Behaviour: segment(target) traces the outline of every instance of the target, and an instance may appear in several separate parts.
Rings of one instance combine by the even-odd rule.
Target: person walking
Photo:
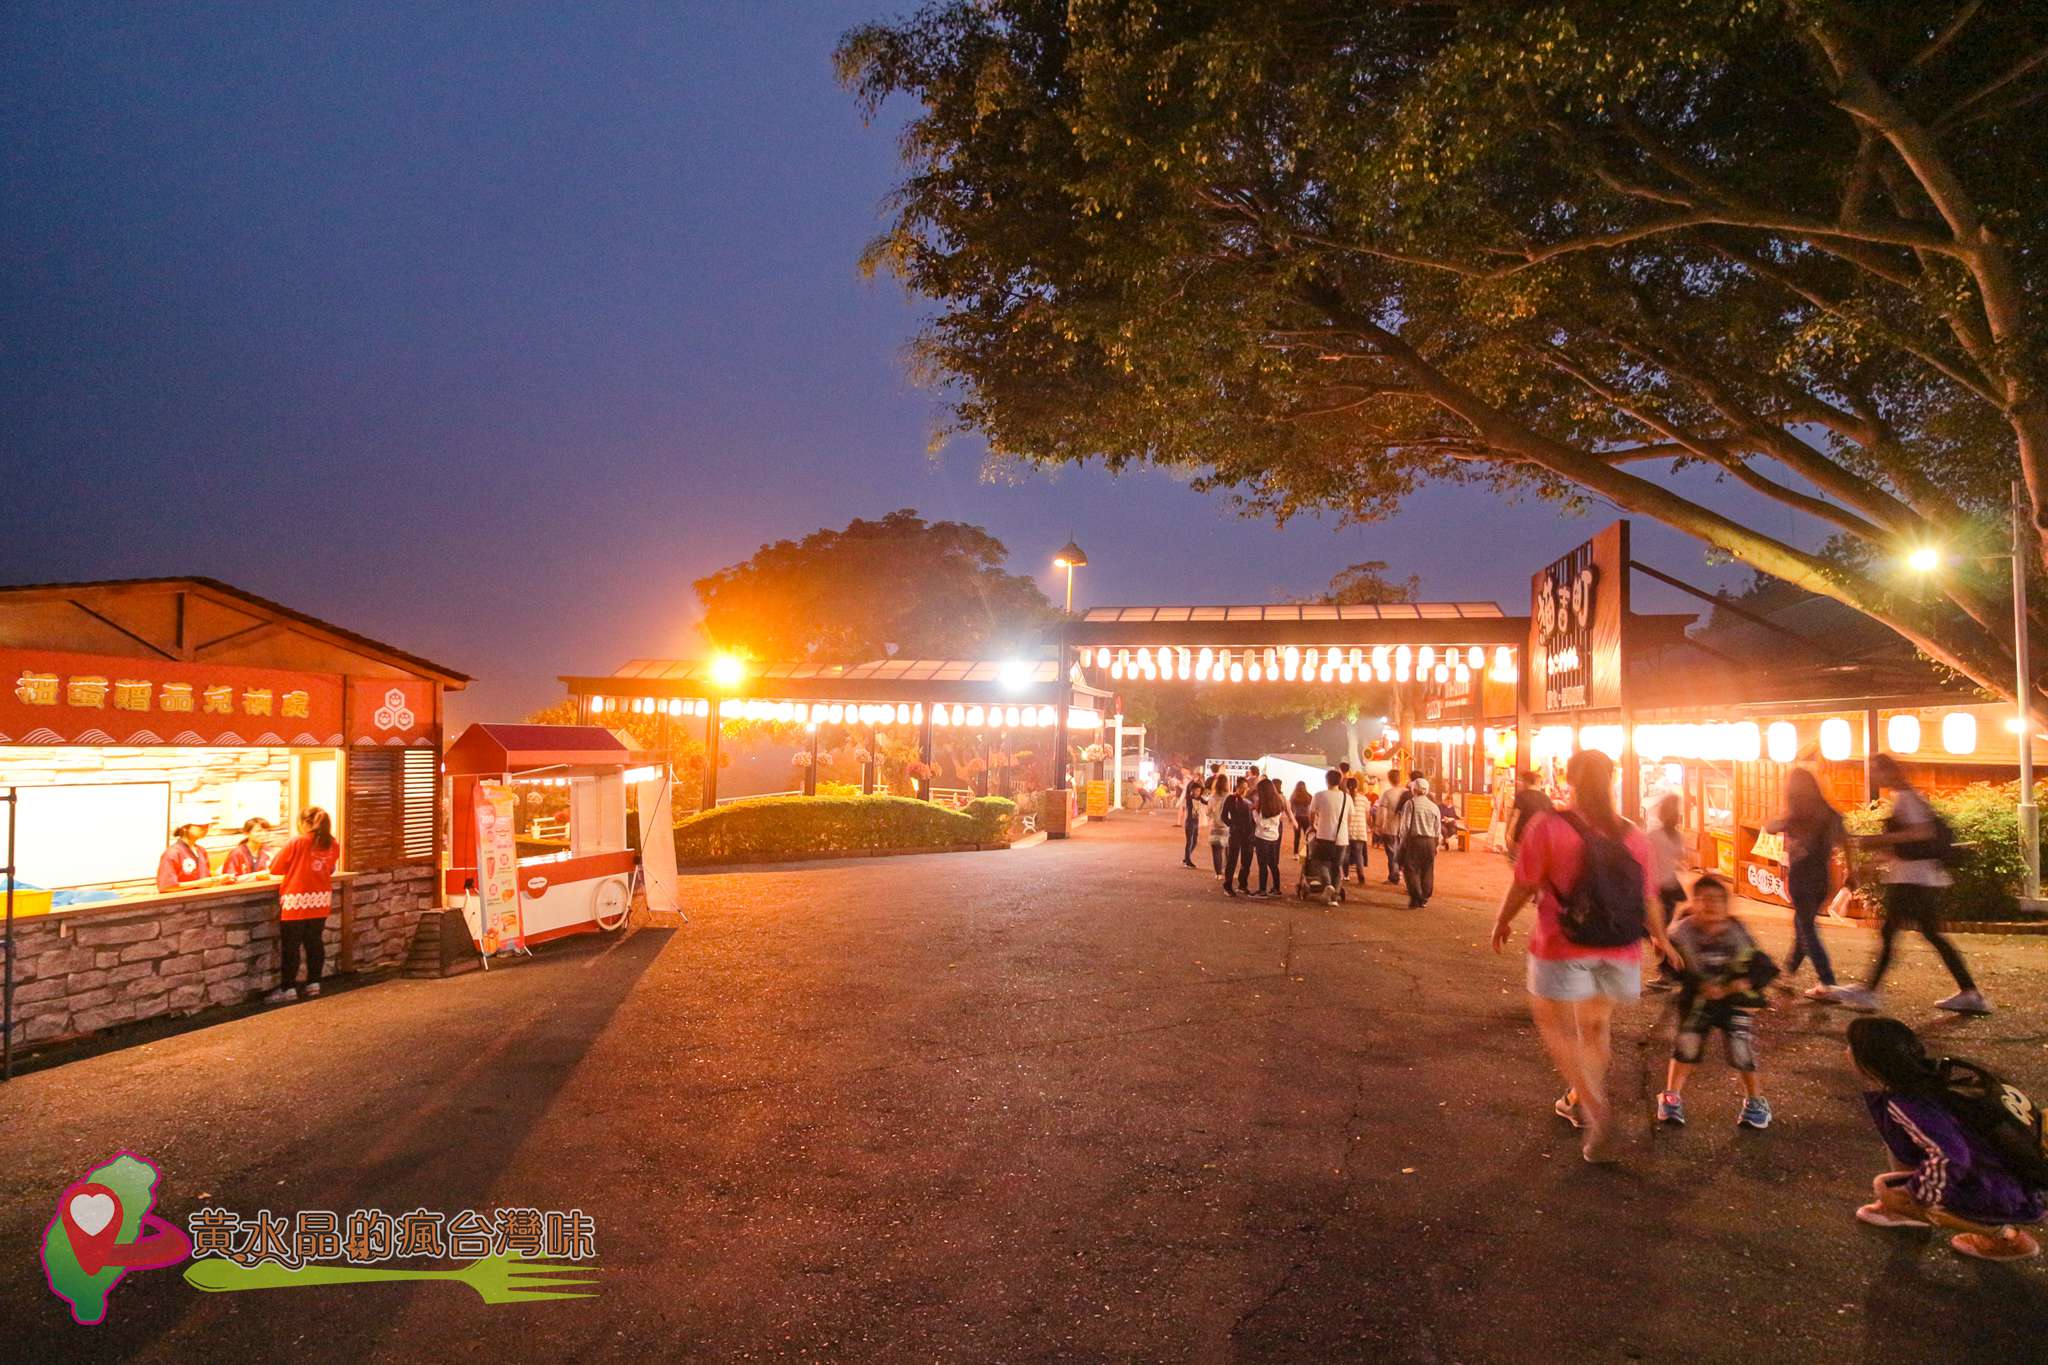
[[[1834,1000],[1838,987],[1829,955],[1818,930],[1817,917],[1830,892],[1832,855],[1846,844],[1847,836],[1843,818],[1826,798],[1813,772],[1797,767],[1786,776],[1784,814],[1764,827],[1767,832],[1783,834],[1787,853],[1787,889],[1794,911],[1794,942],[1782,970],[1789,983],[1804,959],[1812,962],[1819,983],[1804,993],[1810,1000]]]
[[[1263,778],[1255,791],[1254,800],[1257,822],[1254,834],[1254,851],[1258,872],[1258,897],[1274,898],[1279,896],[1281,883],[1279,864],[1283,824],[1290,823],[1287,802],[1281,795],[1279,783]]]
[[[1374,807],[1377,835],[1387,859],[1387,884],[1396,885],[1401,883],[1400,853],[1401,831],[1401,810],[1409,794],[1403,786],[1401,773],[1389,770],[1387,789]]]
[[[1648,845],[1642,832],[1619,815],[1613,803],[1614,762],[1601,751],[1588,749],[1574,753],[1566,769],[1572,804],[1567,810],[1536,814],[1523,831],[1512,880],[1494,924],[1491,943],[1496,954],[1504,949],[1520,911],[1534,900],[1538,917],[1528,939],[1527,988],[1532,1015],[1545,1047],[1568,1089],[1553,1107],[1559,1115],[1586,1132],[1581,1154],[1588,1162],[1603,1163],[1617,1159],[1612,1146],[1614,1119],[1606,1084],[1611,1052],[1611,1019],[1615,1004],[1640,999],[1642,938],[1647,937],[1674,966],[1682,962],[1666,935]]]
[[[1342,774],[1333,767],[1325,772],[1326,789],[1313,797],[1311,813],[1313,833],[1307,859],[1302,866],[1302,876],[1307,879],[1313,866],[1320,864],[1326,868],[1324,875],[1333,901],[1341,894],[1342,873],[1349,837],[1351,796],[1342,787]]]
[[[1936,1007],[1963,1014],[1989,1014],[1993,1010],[1976,985],[1961,954],[1941,931],[1940,906],[1952,879],[1943,863],[1953,845],[1946,828],[1922,794],[1912,787],[1894,756],[1880,753],[1871,761],[1871,774],[1879,789],[1891,796],[1882,834],[1857,836],[1858,846],[1880,850],[1887,858],[1880,876],[1884,887],[1880,950],[1863,985],[1838,992],[1837,997],[1858,1010],[1875,1011],[1880,1007],[1879,988],[1891,962],[1896,936],[1907,929],[1917,930],[1933,946],[1959,987],[1956,993],[1936,1003]]]
[[[1350,799],[1348,810],[1346,854],[1344,871],[1355,870],[1357,883],[1361,888],[1366,884],[1373,833],[1372,821],[1373,807],[1361,790],[1361,779],[1355,775],[1346,779],[1344,785]]]
[[[1539,776],[1535,771],[1524,769],[1517,774],[1517,786],[1508,815],[1507,832],[1507,852],[1511,862],[1515,857],[1523,831],[1536,815],[1550,811],[1553,807],[1550,798],[1541,786]]]
[[[1209,779],[1205,804],[1205,813],[1208,823],[1208,835],[1214,873],[1219,879],[1223,877],[1225,865],[1225,851],[1228,835],[1228,828],[1223,817],[1223,806],[1230,793],[1229,779],[1219,771]]]
[[[1302,855],[1305,844],[1310,837],[1309,832],[1313,799],[1305,781],[1298,781],[1288,800],[1293,833],[1293,855],[1298,858]]]
[[[1202,817],[1205,809],[1201,785],[1192,779],[1184,783],[1180,801],[1185,837],[1183,866],[1191,869],[1196,867],[1192,857],[1200,834]]]
[[[1441,830],[1441,812],[1429,794],[1430,785],[1425,778],[1417,777],[1410,785],[1409,795],[1401,814],[1401,860],[1410,909],[1424,908],[1434,893],[1434,868],[1440,844]]]
[[[1667,793],[1655,807],[1655,820],[1645,834],[1652,855],[1653,871],[1668,930],[1687,901],[1687,894],[1678,872],[1688,861],[1682,830],[1682,803],[1677,793]],[[1654,991],[1668,991],[1679,985],[1679,975],[1668,963],[1658,962],[1656,977],[1648,988]]]
[[[1254,855],[1253,843],[1256,836],[1257,812],[1249,796],[1250,786],[1248,779],[1240,778],[1224,801],[1223,818],[1227,831],[1227,847],[1224,869],[1223,884],[1226,895],[1249,894],[1249,877]]]

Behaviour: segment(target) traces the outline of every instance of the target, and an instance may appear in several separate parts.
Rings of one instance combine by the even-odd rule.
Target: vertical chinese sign
[[[481,780],[477,783],[474,804],[477,840],[478,891],[481,903],[482,933],[481,946],[486,955],[526,951],[516,878],[515,795],[508,784]]]

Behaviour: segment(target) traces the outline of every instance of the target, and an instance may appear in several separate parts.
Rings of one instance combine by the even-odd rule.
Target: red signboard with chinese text
[[[0,744],[53,745],[337,747],[342,743],[342,679],[340,675],[38,650],[0,649]]]
[[[349,677],[348,684],[347,742],[351,745],[423,746],[435,743],[436,733],[433,684],[422,680]]]
[[[1628,612],[1629,554],[1628,521],[1614,523],[1532,578],[1530,639],[1526,680],[1529,709],[1537,714],[1621,707],[1624,630]]]

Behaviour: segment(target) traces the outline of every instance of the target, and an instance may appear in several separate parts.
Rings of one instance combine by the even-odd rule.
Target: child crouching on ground
[[[1715,875],[1702,875],[1692,889],[1689,914],[1668,934],[1684,960],[1678,1004],[1678,1027],[1665,1090],[1658,1098],[1657,1116],[1660,1123],[1685,1124],[1681,1090],[1704,1052],[1708,1034],[1717,1029],[1723,1033],[1728,1061],[1738,1075],[1745,1097],[1737,1123],[1761,1131],[1772,1119],[1771,1107],[1764,1097],[1756,1060],[1754,1018],[1765,1002],[1760,990],[1778,973],[1775,964],[1758,947],[1744,925],[1730,914],[1728,886]]]
[[[1873,1181],[1876,1200],[1857,1209],[1858,1220],[1880,1227],[1924,1229],[1934,1224],[1955,1232],[1949,1243],[1957,1253],[1989,1260],[2019,1260],[2039,1254],[2039,1240],[2016,1225],[2038,1223],[2044,1216],[2043,1186],[2048,1184],[2048,1157],[2042,1149],[2042,1116],[2024,1094],[1977,1065],[1955,1059],[1931,1060],[1913,1030],[1895,1018],[1873,1017],[1851,1021],[1847,1033],[1850,1059],[1866,1084],[1865,1103],[1896,1167]]]

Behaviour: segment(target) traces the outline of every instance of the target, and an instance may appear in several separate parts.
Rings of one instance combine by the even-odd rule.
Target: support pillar
[[[708,811],[715,809],[717,798],[717,781],[721,724],[718,698],[709,700],[706,727],[703,775],[701,784],[701,810]]]
[[[1114,742],[1112,751],[1113,763],[1111,782],[1111,811],[1123,810],[1122,790],[1124,729],[1122,713],[1118,712],[1113,718]]]
[[[920,724],[919,737],[920,760],[926,770],[925,775],[919,778],[917,784],[917,795],[920,800],[930,801],[932,794],[932,780],[931,771],[934,759],[934,726],[930,707],[926,707]]]

